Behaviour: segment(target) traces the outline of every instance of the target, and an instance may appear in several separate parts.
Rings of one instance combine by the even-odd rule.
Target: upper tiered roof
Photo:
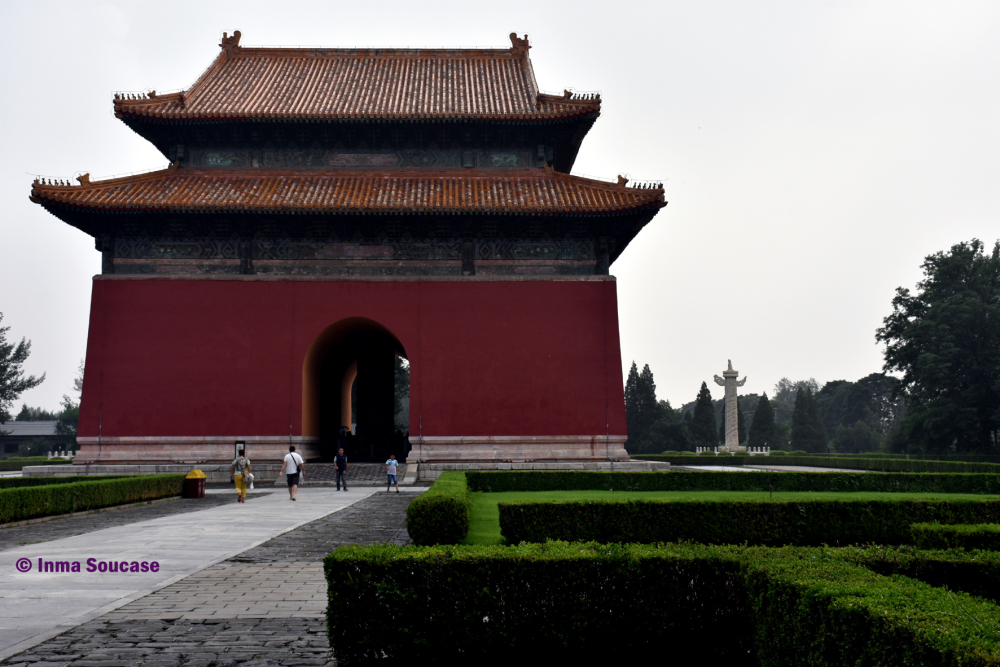
[[[189,90],[167,95],[115,96],[115,112],[118,117],[172,121],[254,120],[277,121],[363,121],[476,120],[547,121],[599,115],[601,102],[599,95],[550,95],[539,93],[528,54],[528,40],[511,33],[511,49],[371,49],[247,48],[239,46],[240,32],[230,37],[224,35],[219,56]]]

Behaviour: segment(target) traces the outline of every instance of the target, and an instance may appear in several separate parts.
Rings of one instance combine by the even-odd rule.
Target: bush
[[[748,473],[715,471],[695,472],[672,471],[666,472],[529,471],[470,471],[465,474],[469,490],[488,492],[575,490],[666,491],[770,491],[955,493],[972,494],[1000,494],[1000,475],[953,473],[831,473],[813,472]]]
[[[465,472],[445,471],[435,482],[430,489],[413,500],[407,508],[406,522],[408,533],[415,543],[419,545],[456,544],[464,539],[468,533],[469,527],[468,493]]]
[[[668,646],[675,661],[735,665],[994,665],[1000,663],[1000,637],[988,629],[1000,626],[1000,607],[962,593],[954,593],[903,577],[884,577],[824,549],[773,549],[676,545],[598,545],[554,543],[501,547],[403,547],[388,545],[342,547],[325,558],[324,567],[329,583],[328,632],[336,663],[348,666],[375,659],[442,662],[505,661],[525,658],[588,660],[659,654]]]
[[[967,525],[963,524],[951,525],[945,525],[932,523],[920,523],[911,525],[912,542],[921,549],[950,549],[954,548],[971,549],[979,549],[995,551],[1000,550],[1000,525],[995,523]]]
[[[111,475],[107,476],[78,476],[56,477],[14,477],[0,478],[0,489],[58,484],[63,484],[88,481],[101,481],[126,477],[125,475]]]
[[[671,456],[677,456],[682,455],[682,452],[676,451],[667,450],[661,453],[662,455]]]
[[[89,510],[180,495],[182,491],[184,475],[159,475],[126,477],[107,480],[82,481],[0,489],[0,523],[4,523]]]
[[[769,456],[786,456],[788,453],[782,450],[773,450],[773,448],[770,452]]]
[[[911,546],[892,548],[880,546],[836,550],[837,557],[868,568],[877,573],[885,576],[900,575],[919,580],[933,586],[943,586],[1000,603],[1000,552],[980,551],[968,553],[961,551],[934,551],[917,549]]]
[[[905,544],[911,540],[909,529],[910,524],[936,521],[944,523],[986,523],[1000,521],[1000,500],[853,500],[769,501],[668,501],[630,500],[606,502],[502,502],[498,504],[500,531],[508,544],[551,540],[644,543],[690,541],[708,544],[795,545]]]
[[[790,457],[791,456],[806,456],[810,453],[803,450],[793,450],[789,452]]]
[[[699,453],[698,452],[698,456],[712,456],[712,457],[716,456],[715,452],[711,451],[703,451]],[[648,458],[648,455],[645,457],[643,458]],[[635,458],[637,457],[633,457],[631,458]]]
[[[750,454],[746,451],[738,451],[733,454],[735,456],[750,456]]]
[[[24,466],[53,465],[70,464],[71,461],[60,458],[49,459],[44,456],[39,457],[10,457],[0,461],[0,471],[20,471]]]
[[[733,453],[726,451],[719,451],[717,456],[723,457],[721,456],[731,457]]]

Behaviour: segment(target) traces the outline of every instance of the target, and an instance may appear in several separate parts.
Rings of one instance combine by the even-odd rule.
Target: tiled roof
[[[665,206],[664,193],[661,187],[635,188],[572,176],[544,169],[502,174],[467,172],[271,172],[249,171],[224,172],[169,168],[160,172],[90,183],[86,176],[80,186],[45,184],[35,181],[30,200],[46,205],[60,205],[99,211],[224,211],[313,213],[461,213],[522,214],[613,213]]]
[[[47,420],[43,421],[9,421],[0,425],[0,430],[14,436],[42,436],[55,435],[57,421]]]
[[[382,120],[449,119],[548,120],[600,114],[600,99],[598,95],[540,95],[527,53],[527,40],[511,35],[512,49],[366,49],[240,48],[238,35],[224,38],[220,55],[189,90],[164,96],[115,96],[115,115],[174,120]]]

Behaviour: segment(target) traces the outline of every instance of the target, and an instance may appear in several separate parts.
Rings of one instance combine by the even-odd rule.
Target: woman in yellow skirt
[[[251,465],[249,459],[245,457],[243,449],[239,449],[236,457],[231,464],[231,477],[235,484],[238,495],[238,502],[244,503],[246,499],[247,488],[244,476],[247,473],[251,472]]]

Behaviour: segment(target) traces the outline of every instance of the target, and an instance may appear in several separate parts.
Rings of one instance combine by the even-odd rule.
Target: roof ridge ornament
[[[629,179],[622,175],[618,175],[617,178],[617,185],[621,187],[625,187],[629,181]]]
[[[81,185],[85,187],[90,185],[90,176],[89,172],[76,176],[76,179]]]
[[[528,36],[526,33],[523,39],[519,38],[515,32],[511,32],[509,36],[512,44],[512,52],[515,57],[524,58],[528,57],[528,51],[531,47],[528,40]]]
[[[220,46],[226,55],[234,55],[240,51],[239,43],[241,38],[241,32],[237,29],[230,38],[228,33],[224,32],[219,46]]]

